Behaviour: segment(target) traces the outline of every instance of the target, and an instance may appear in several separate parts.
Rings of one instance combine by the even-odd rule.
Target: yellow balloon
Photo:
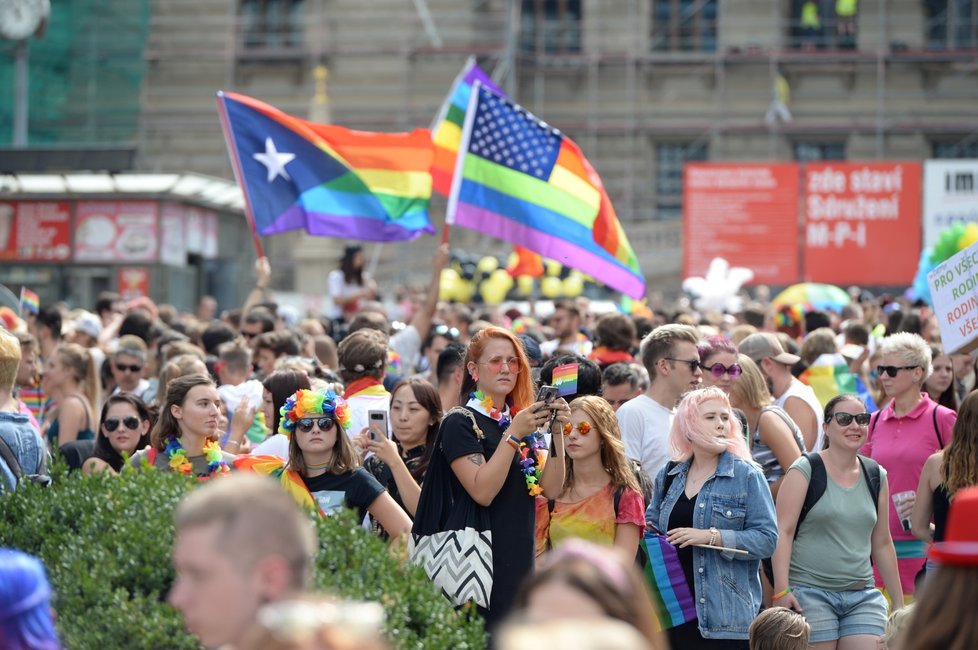
[[[501,286],[496,283],[490,282],[482,282],[479,288],[479,291],[485,303],[491,305],[498,305],[503,301],[506,292]]]
[[[497,269],[490,274],[489,281],[497,283],[507,291],[512,288],[514,281],[513,279],[505,269]]]
[[[507,260],[506,266],[507,268],[515,266],[519,260],[519,257],[515,251],[509,254]]]
[[[549,259],[544,260],[546,271],[546,275],[551,276],[559,276],[562,266],[559,262]]]
[[[460,280],[455,287],[455,300],[462,303],[467,303],[471,301],[475,293],[475,285],[473,281]]]
[[[965,227],[964,234],[959,239],[957,243],[957,247],[959,251],[964,249],[978,242],[978,223],[971,222]]]
[[[499,265],[498,259],[492,256],[486,256],[481,258],[477,264],[477,269],[484,273],[489,274],[498,269]]]
[[[560,296],[562,289],[562,282],[558,277],[550,276],[546,276],[541,281],[540,285],[543,296],[547,298],[555,298]]]
[[[461,281],[460,277],[454,269],[450,268],[446,268],[441,271],[439,286],[439,300],[451,300],[454,298],[458,283]]]
[[[571,274],[562,282],[562,287],[564,295],[571,298],[579,296],[583,292],[584,282],[580,275]]]
[[[529,275],[521,275],[517,277],[516,283],[519,291],[522,295],[527,296],[532,294],[534,286],[534,278]]]

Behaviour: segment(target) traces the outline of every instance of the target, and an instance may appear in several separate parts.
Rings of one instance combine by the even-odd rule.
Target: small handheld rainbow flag
[[[576,394],[578,385],[578,363],[570,363],[554,368],[552,375],[552,384],[558,388],[558,395],[562,397],[569,395]]]
[[[21,316],[28,312],[35,315],[39,314],[40,304],[40,299],[39,295],[25,287],[22,287],[20,297],[20,308]]]
[[[643,570],[650,588],[653,606],[661,629],[666,630],[696,619],[697,615],[692,594],[681,565],[676,547],[669,543],[664,535],[653,533],[646,533],[641,547],[648,554],[643,559]]]

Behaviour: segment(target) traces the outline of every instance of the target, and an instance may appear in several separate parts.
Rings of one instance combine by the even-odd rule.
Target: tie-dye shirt
[[[591,496],[576,502],[555,501],[553,511],[549,511],[547,499],[536,497],[536,551],[537,557],[548,549],[558,547],[565,539],[578,538],[609,547],[614,545],[617,526],[621,524],[632,524],[643,530],[645,525],[645,506],[641,493],[627,488],[621,494],[617,515],[614,502],[615,488],[609,484]]]

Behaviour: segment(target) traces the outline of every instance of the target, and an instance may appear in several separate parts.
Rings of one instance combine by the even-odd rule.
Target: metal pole
[[[421,20],[426,33],[432,46],[436,48],[441,48],[443,43],[433,19],[430,11],[425,0],[414,0],[416,10]]]
[[[29,87],[28,76],[28,62],[29,56],[27,40],[21,40],[15,46],[14,108],[12,143],[14,147],[26,147],[28,142]]]
[[[877,51],[877,105],[876,128],[876,153],[877,159],[882,159],[885,154],[885,126],[886,104],[886,63],[885,58],[888,48],[887,9],[886,0],[879,0],[880,24],[880,41]]]

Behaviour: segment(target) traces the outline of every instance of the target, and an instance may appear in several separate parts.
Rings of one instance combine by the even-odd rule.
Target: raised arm
[[[435,251],[432,267],[432,273],[424,303],[420,309],[416,310],[410,324],[415,328],[422,340],[427,336],[437,307],[439,293],[441,273],[449,259],[449,248],[447,244],[441,244]]]
[[[256,285],[249,294],[242,308],[242,319],[247,315],[249,311],[265,299],[269,280],[271,273],[270,264],[267,257],[259,257],[255,263]]]

